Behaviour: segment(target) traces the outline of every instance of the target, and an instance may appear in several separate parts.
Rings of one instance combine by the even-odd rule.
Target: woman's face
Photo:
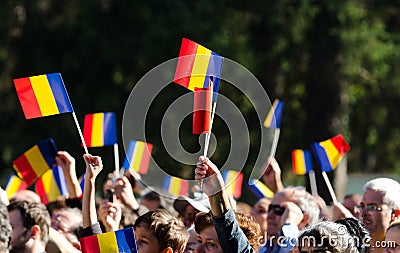
[[[264,198],[265,199],[260,199],[253,207],[251,211],[251,213],[255,219],[259,224],[262,231],[263,232],[267,231],[267,224],[268,210],[268,206],[270,203],[270,201],[269,200]]]
[[[222,249],[220,245],[218,237],[215,229],[214,226],[209,226],[200,231],[197,242],[197,248],[196,248],[199,253],[223,253]]]

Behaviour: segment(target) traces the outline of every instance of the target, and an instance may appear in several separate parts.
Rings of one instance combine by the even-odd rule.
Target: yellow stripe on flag
[[[181,184],[180,179],[173,177],[172,176],[170,183],[170,192],[173,194],[178,196],[180,193]]]
[[[274,194],[268,187],[261,182],[257,180],[255,183],[255,184],[260,191],[264,194],[264,197],[269,198],[273,198]]]
[[[34,76],[29,78],[31,82],[33,90],[39,105],[42,116],[46,116],[50,115],[59,114],[59,112],[55,99],[54,95],[52,91],[46,75],[40,75],[38,76]]]
[[[134,153],[133,158],[133,165],[132,165],[135,172],[139,172],[141,162],[143,153],[144,152],[145,144],[144,142],[138,141],[137,141],[135,145]]]
[[[116,238],[115,233],[109,233],[111,232],[107,233],[99,234],[97,237],[99,245],[100,252],[119,252],[118,248],[118,244]]]
[[[320,145],[325,148],[327,155],[327,156],[332,167],[332,168],[336,168],[342,158],[339,152],[332,142],[331,140],[326,140],[328,141],[321,142]]]
[[[17,192],[20,186],[21,182],[20,182],[21,180],[15,176],[13,176],[10,180],[8,184],[7,185],[6,189],[7,195],[9,199]]]
[[[91,139],[91,146],[94,147],[99,147],[103,146],[104,142],[103,137],[104,133],[103,132],[104,125],[103,127],[104,117],[104,113],[97,113],[93,114],[92,132]]]
[[[302,150],[298,149],[294,151],[295,153],[295,162],[296,174],[303,175],[307,174],[306,173],[306,168],[304,158],[304,154]]]
[[[233,195],[234,193],[234,189],[235,183],[234,181],[237,175],[237,172],[235,171],[229,171],[227,174],[226,181],[227,189],[226,187],[227,192],[228,192]]]
[[[189,84],[188,85],[188,89],[194,91],[195,87],[197,87],[201,88],[204,86],[204,82],[206,75],[208,67],[211,54],[211,50],[208,49],[200,45],[198,45],[198,46],[195,59],[193,66]]]
[[[33,169],[35,173],[38,177],[42,174],[47,170],[49,169],[49,167],[42,154],[38,146],[36,144],[34,147],[29,150],[25,153],[26,158],[30,164]]]
[[[266,118],[264,122],[264,126],[268,128],[271,127],[272,123],[273,123],[272,120],[275,113],[276,108],[278,103],[279,103],[279,100],[277,99],[275,99],[271,108],[268,113]]]
[[[52,170],[48,170],[41,178],[42,178],[43,186],[47,196],[49,202],[52,202],[56,200],[61,194],[59,190],[56,182],[54,179],[53,175]]]

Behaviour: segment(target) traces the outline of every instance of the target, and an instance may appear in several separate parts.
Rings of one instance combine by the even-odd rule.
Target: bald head
[[[41,201],[41,200],[38,194],[30,190],[23,190],[14,194],[10,199],[10,203],[11,203],[19,201],[24,201],[36,203],[40,203]]]

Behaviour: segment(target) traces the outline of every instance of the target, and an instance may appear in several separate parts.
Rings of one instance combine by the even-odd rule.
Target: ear
[[[309,214],[307,213],[303,213],[303,218],[299,224],[298,223],[298,227],[300,230],[304,228],[308,225],[309,221]]]
[[[34,225],[33,227],[32,225],[31,232],[31,237],[36,239],[40,239],[41,231],[40,227],[38,225]]]
[[[174,253],[171,247],[167,247],[167,248],[161,251],[163,253]]]

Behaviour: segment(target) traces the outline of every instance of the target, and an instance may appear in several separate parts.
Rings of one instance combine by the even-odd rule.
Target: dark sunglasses
[[[284,213],[285,209],[286,208],[279,206],[281,205],[276,205],[270,204],[268,207],[268,212],[273,211],[274,214],[280,216]]]

